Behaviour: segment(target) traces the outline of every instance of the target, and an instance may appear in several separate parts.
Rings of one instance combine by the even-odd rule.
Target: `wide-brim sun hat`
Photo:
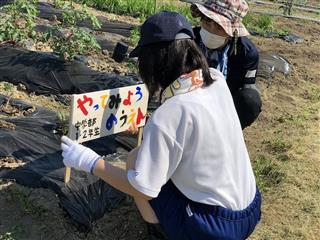
[[[236,35],[240,37],[250,35],[248,31],[241,21],[247,13],[249,9],[247,2],[244,0],[209,0],[205,1],[189,0],[179,0],[183,2],[187,2],[192,4],[192,8],[197,8],[193,10],[198,10],[202,14],[215,22],[221,26],[225,31],[228,35],[232,37]],[[195,13],[194,17],[198,17]]]
[[[185,17],[180,14],[176,12],[170,11],[162,11],[149,17],[142,25],[140,29],[140,39],[135,49],[133,49],[129,55],[129,57],[139,57],[140,52],[142,47],[148,45],[154,44],[162,42],[167,42],[176,40],[181,39],[194,39],[195,37],[193,31],[192,26]]]

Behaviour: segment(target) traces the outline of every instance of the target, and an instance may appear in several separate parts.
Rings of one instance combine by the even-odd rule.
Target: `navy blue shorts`
[[[158,218],[161,225],[169,238],[173,240],[204,240],[217,239],[221,240],[225,239],[232,240],[237,240],[246,239],[253,231],[260,219],[261,215],[261,196],[258,188],[254,199],[252,202],[246,209],[238,211],[234,211],[223,207],[204,204],[192,201],[183,195],[170,180],[162,188],[157,198],[152,199],[150,203]]]

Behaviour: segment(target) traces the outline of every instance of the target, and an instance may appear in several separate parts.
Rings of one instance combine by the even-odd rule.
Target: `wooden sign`
[[[72,95],[70,120],[69,133],[69,138],[79,143],[80,143],[128,130],[130,126],[134,126],[139,127],[144,126],[149,94],[145,84],[131,86],[82,94]]]

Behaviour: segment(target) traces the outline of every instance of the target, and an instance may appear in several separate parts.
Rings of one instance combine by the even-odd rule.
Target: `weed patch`
[[[292,146],[292,144],[285,142],[279,139],[277,139],[273,140],[263,141],[262,143],[266,145],[267,150],[272,153],[283,153],[289,150]]]
[[[140,38],[140,34],[139,29],[140,28],[136,27],[132,30],[131,29],[131,34],[128,40],[130,44],[134,45],[138,45],[137,44]]]
[[[16,44],[21,44],[19,45],[25,46],[27,41],[29,38],[36,39],[36,33],[34,29],[35,25],[35,20],[38,14],[38,11],[36,7],[37,0],[30,0],[32,1],[24,0],[17,0],[10,4],[5,6],[0,9],[3,9],[5,14],[0,20],[0,43],[2,42],[11,41]]]
[[[197,22],[198,20],[192,18],[190,10],[190,5],[188,4],[180,5],[178,6],[171,1],[164,3],[160,1],[154,0],[129,0],[125,1],[121,0],[77,0],[78,3],[86,4],[91,7],[93,7],[100,10],[104,10],[108,12],[122,15],[123,14],[130,16],[141,18],[141,22],[143,22],[145,18],[153,14],[162,10],[175,11],[185,16],[192,22]]]
[[[48,42],[52,49],[60,55],[63,59],[68,60],[73,60],[77,54],[86,55],[90,52],[99,50],[101,48],[94,37],[88,32],[77,26],[76,24],[85,20],[90,19],[92,26],[96,29],[101,28],[101,24],[95,16],[91,16],[88,11],[87,7],[84,5],[81,9],[77,10],[72,6],[72,1],[69,3],[65,1],[62,7],[63,11],[62,18],[62,22],[52,27],[48,32],[43,35],[43,41]],[[62,3],[59,1],[55,1],[56,7],[60,7]]]
[[[284,154],[279,154],[281,155],[276,156],[276,159],[282,162],[285,162],[289,160],[290,159],[288,155]]]
[[[39,217],[43,215],[47,210],[39,206],[36,206],[29,201],[29,195],[23,192],[16,188],[12,188],[9,193],[12,200],[18,201],[21,208],[26,214],[30,214],[33,216]]]
[[[263,36],[267,35],[268,33],[273,32],[277,33],[280,36],[285,36],[291,31],[289,28],[283,27],[285,28],[275,29],[273,26],[273,19],[271,16],[262,14],[263,15],[252,14],[254,13],[248,13],[244,18],[243,20],[243,24],[249,29],[254,31]]]
[[[305,97],[313,102],[317,102],[320,101],[320,90],[314,87],[312,87],[306,91],[306,95]]]
[[[285,174],[281,171],[281,168],[269,159],[264,156],[265,155],[259,155],[253,165],[254,172],[256,177],[257,184],[262,191],[265,191],[272,187],[276,186],[281,183],[284,179],[285,178]]]

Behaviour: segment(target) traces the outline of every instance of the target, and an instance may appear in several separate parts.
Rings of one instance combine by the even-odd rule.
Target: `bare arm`
[[[99,177],[115,188],[125,193],[134,197],[137,197],[142,198],[147,200],[151,200],[152,198],[136,190],[129,182],[127,178],[127,170],[113,165],[101,159],[99,160],[98,160],[95,166],[93,171],[94,175]],[[129,153],[127,161],[131,169],[137,156],[138,149],[136,148]]]

